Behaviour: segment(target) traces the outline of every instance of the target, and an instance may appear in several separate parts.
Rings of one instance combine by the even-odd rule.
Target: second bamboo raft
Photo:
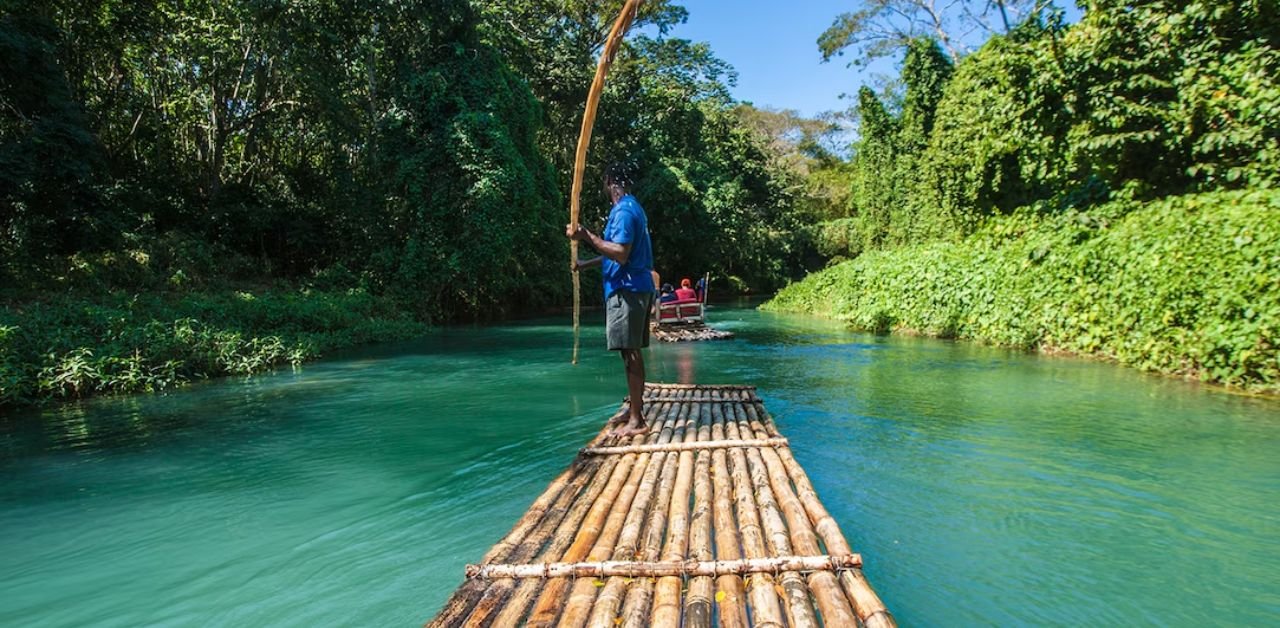
[[[650,336],[661,342],[681,342],[715,340],[725,340],[735,338],[732,332],[716,329],[701,322],[673,324],[669,323],[659,324],[655,323],[650,324]]]
[[[727,626],[896,626],[893,618],[860,571],[861,562],[822,503],[751,386],[647,385],[645,391],[645,415],[651,427],[649,433],[619,441],[603,430],[533,504],[508,534],[466,571],[467,578],[428,625],[435,626]]]

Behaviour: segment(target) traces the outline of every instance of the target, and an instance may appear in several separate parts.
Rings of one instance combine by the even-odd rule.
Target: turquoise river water
[[[97,400],[0,420],[0,626],[414,626],[431,617],[462,577],[462,568],[497,541],[625,395],[619,360],[603,350],[600,323],[584,328],[584,361],[568,365],[571,332],[561,319],[486,327],[444,329],[421,341],[355,351],[294,371],[197,385],[173,394]],[[869,579],[904,626],[1027,625],[1280,625],[1280,401],[1244,397],[1093,361],[1038,356],[962,343],[857,334],[826,321],[723,306],[711,312],[717,324],[738,333],[734,341],[654,346],[647,353],[651,380],[756,384],[830,510],[864,558]]]

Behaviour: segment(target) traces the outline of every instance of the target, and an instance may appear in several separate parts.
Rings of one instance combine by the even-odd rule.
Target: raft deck
[[[861,561],[821,501],[752,387],[654,384],[645,388],[645,412],[651,432],[617,442],[603,429],[478,564],[467,566],[464,580],[429,626],[738,626],[896,626],[895,621],[862,574]],[[626,402],[616,416],[625,416]]]

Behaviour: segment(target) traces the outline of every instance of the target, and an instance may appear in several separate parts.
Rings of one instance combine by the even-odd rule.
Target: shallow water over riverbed
[[[619,360],[603,351],[600,327],[585,328],[583,363],[568,365],[571,332],[561,319],[490,327],[449,328],[419,341],[356,351],[291,372],[198,385],[171,395],[98,400],[0,422],[0,625],[417,625],[430,617],[462,578],[462,567],[497,541],[625,395]],[[826,503],[866,562],[866,574],[903,625],[1046,624],[1273,624],[1280,613],[1280,402],[1249,398],[1091,361],[1044,357],[959,343],[850,333],[830,322],[723,307],[712,310],[713,323],[737,332],[735,341],[653,346],[646,355],[652,380],[755,384]]]

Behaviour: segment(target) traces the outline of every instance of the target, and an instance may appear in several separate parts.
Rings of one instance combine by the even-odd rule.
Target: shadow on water
[[[18,417],[0,425],[0,549],[7,567],[0,575],[0,623],[45,625],[187,623],[225,625],[421,623],[460,580],[461,569],[501,536],[616,407],[625,392],[618,358],[603,350],[598,313],[584,327],[582,364],[569,365],[572,332],[563,319],[443,329],[417,341],[348,351],[299,369],[199,385],[165,395],[93,400]],[[656,345],[645,352],[651,381],[756,384],[834,516],[866,558],[869,578],[904,625],[1114,623],[1268,623],[1280,610],[1273,574],[1280,549],[1280,405],[1088,361],[1045,357],[963,343],[851,333],[829,322],[722,304],[710,309],[713,325],[736,332],[735,341]]]

